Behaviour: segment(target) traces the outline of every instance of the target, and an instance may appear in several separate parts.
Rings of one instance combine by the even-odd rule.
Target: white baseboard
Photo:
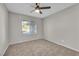
[[[47,41],[49,41],[57,44],[70,49],[75,51],[79,52],[79,50],[75,48],[71,47],[67,45],[61,44],[60,43],[49,40]],[[47,40],[47,39],[46,38],[46,40]]]
[[[26,40],[15,42],[10,42],[9,44],[11,45],[20,43],[27,42],[34,40],[42,39],[44,38],[35,38],[37,39]]]
[[[3,56],[8,48],[10,46],[8,45],[3,49],[2,50],[0,53],[0,56]]]

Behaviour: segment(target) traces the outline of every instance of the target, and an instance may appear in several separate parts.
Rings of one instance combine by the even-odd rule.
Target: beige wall
[[[0,4],[0,55],[3,55],[6,50],[7,49],[9,40],[8,39],[8,12],[6,8],[3,4]]]
[[[57,13],[50,16],[46,18],[45,17],[44,24],[44,29],[45,39],[47,39],[48,40],[56,43],[67,47],[75,50],[79,51],[79,4],[76,5],[71,7]]]
[[[28,16],[21,15],[16,13],[13,13],[9,12],[9,34],[10,44],[13,44],[27,41],[38,39],[42,39],[43,37],[43,23],[41,19],[36,18]],[[33,35],[30,35],[22,34],[21,27],[21,22],[24,16],[25,18],[26,16],[26,20],[31,20],[35,21],[35,22],[37,25],[37,29],[38,33]]]

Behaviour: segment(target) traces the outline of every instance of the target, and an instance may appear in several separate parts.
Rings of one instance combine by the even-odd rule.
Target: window
[[[29,34],[36,34],[37,32],[37,27],[34,21],[25,21],[27,20],[24,21],[23,19],[22,24],[22,33]]]

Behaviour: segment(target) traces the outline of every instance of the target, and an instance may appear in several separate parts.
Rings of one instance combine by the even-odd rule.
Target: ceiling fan
[[[34,11],[40,14],[44,13],[41,11],[44,9],[50,9],[51,7],[52,6],[40,7],[40,3],[36,3],[34,8],[35,9],[30,12],[33,12]]]

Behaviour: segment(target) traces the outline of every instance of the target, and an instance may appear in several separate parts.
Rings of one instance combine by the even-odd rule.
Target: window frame
[[[22,34],[30,35],[37,34],[37,25],[35,21],[31,20],[22,20],[21,23],[21,28]],[[22,28],[22,23],[23,21],[32,22],[34,22],[30,24],[31,27],[33,27],[31,24],[35,23],[34,24],[34,27],[36,28],[34,28],[35,30],[31,32],[31,29],[34,30],[31,28],[30,27],[30,32],[28,33],[23,33]]]

